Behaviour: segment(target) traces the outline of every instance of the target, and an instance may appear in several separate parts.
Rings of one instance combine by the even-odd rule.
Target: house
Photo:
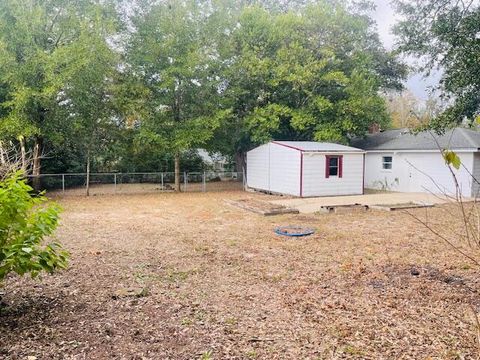
[[[272,193],[285,194],[304,197],[363,194],[364,151],[356,148],[330,143],[294,141],[273,141],[255,148],[247,153],[247,184],[249,188]]]
[[[197,149],[197,153],[208,168],[215,172],[223,172],[227,171],[228,162],[226,158],[226,157],[221,154],[217,153],[211,153],[204,149]]]
[[[369,135],[365,138],[352,141],[353,146],[366,150],[365,188],[407,192],[427,192],[437,194],[456,194],[456,188],[454,179],[442,156],[440,148],[452,150],[458,155],[462,163],[460,169],[454,169],[462,195],[468,197],[475,196],[479,190],[479,185],[473,178],[480,179],[480,132],[464,128],[458,128],[447,131],[441,136],[428,131],[421,132],[416,135],[406,129],[390,130]]]

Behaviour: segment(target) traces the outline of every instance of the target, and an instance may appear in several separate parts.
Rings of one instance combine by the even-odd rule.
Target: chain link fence
[[[89,195],[167,192],[173,192],[175,187],[175,174],[172,172],[153,172],[149,173],[90,173],[89,180]],[[217,172],[208,171],[204,172],[182,172],[180,178],[181,192],[202,192],[243,190],[245,186],[243,173],[233,172]],[[87,173],[66,173],[64,174],[42,174],[38,176],[41,188],[45,190],[50,194],[69,195],[87,195]],[[29,180],[33,180],[36,176],[29,176]]]

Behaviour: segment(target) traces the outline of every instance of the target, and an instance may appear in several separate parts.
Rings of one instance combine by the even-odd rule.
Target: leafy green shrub
[[[46,204],[47,200],[43,193],[32,197],[32,189],[22,177],[21,171],[6,177],[0,184],[0,283],[11,271],[21,275],[28,273],[35,278],[41,271],[52,272],[57,269],[63,269],[67,266],[68,253],[62,249],[60,244],[53,242],[42,246],[43,238],[52,235],[58,224],[60,208],[54,204]]]

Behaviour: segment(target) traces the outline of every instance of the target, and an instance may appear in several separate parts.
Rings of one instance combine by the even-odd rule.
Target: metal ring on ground
[[[311,235],[315,232],[314,229],[296,226],[282,226],[284,227],[279,227],[275,229],[275,233],[279,235],[286,236],[295,237],[299,237]]]

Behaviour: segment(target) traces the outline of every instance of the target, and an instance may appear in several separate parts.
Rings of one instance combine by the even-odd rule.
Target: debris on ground
[[[376,210],[390,211],[401,210],[413,209],[422,208],[430,208],[435,206],[433,204],[429,204],[416,202],[409,202],[407,203],[389,204],[369,205],[369,208]]]
[[[116,300],[118,299],[130,297],[134,297],[138,298],[147,296],[148,294],[148,289],[144,287],[132,287],[130,288],[121,288],[115,291],[113,295],[112,294],[112,299]]]
[[[357,203],[352,203],[354,204],[338,205],[329,205],[321,206],[320,208],[320,212],[327,213],[342,213],[349,212],[366,211],[368,210],[368,206]]]
[[[260,214],[266,216],[278,215],[289,214],[298,214],[299,212],[297,209],[289,208],[282,205],[274,204],[267,202],[258,200],[248,199],[241,199],[239,200],[225,200],[225,202],[229,204],[243,209],[252,212]]]
[[[329,216],[287,214],[277,217],[266,217],[225,205],[224,199],[249,198],[248,194],[238,191],[222,193],[167,193],[87,197],[66,197],[58,200],[64,211],[56,237],[72,255],[68,270],[37,278],[10,276],[5,280],[3,301],[9,305],[0,311],[0,359],[25,359],[29,356],[45,359],[198,359],[201,353],[213,359],[476,359],[478,352],[475,320],[470,307],[480,312],[480,271],[405,212],[357,212]],[[461,227],[452,215],[458,208],[442,205],[429,209],[429,224],[439,231],[451,231],[454,243]],[[281,241],[272,229],[282,224],[301,224],[317,230],[307,241]],[[411,209],[416,216],[423,216],[426,209]],[[252,194],[250,199],[261,201],[267,196]],[[148,297],[135,297],[148,287]],[[101,255],[88,255],[93,250]]]

